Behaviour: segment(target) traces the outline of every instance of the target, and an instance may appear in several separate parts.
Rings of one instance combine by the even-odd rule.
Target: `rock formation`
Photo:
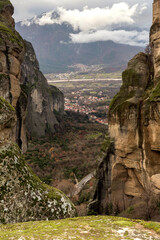
[[[128,64],[128,68],[122,73],[123,84],[118,94],[112,100],[109,111],[109,132],[102,149],[103,153],[99,160],[98,178],[96,191],[92,208],[100,213],[111,213],[111,207],[114,213],[118,213],[123,211],[132,206],[135,212],[135,217],[147,217],[146,214],[151,215],[151,204],[156,205],[159,200],[160,192],[160,0],[155,0],[153,6],[153,24],[150,33],[150,40],[151,52],[137,54]]]
[[[62,92],[57,88],[53,86],[49,86],[44,76],[39,69],[39,64],[36,57],[34,50],[31,43],[25,41],[25,48],[26,50],[21,69],[22,67],[21,86],[23,94],[27,96],[27,113],[25,121],[25,124],[29,137],[37,138],[46,136],[46,133],[50,135],[54,133],[56,128],[59,124],[54,113],[55,112],[59,112],[57,113],[63,114],[64,110],[64,97]],[[22,106],[24,106],[24,101],[22,101]]]
[[[1,102],[5,99],[15,108],[20,94],[20,66],[22,62],[24,53],[23,41],[19,34],[15,31],[14,26],[14,21],[12,17],[13,11],[13,7],[9,1],[0,1],[0,92]],[[7,121],[8,114],[6,108],[6,115],[2,112],[3,108],[1,108],[1,115],[2,113],[1,122],[1,128],[0,141],[3,142],[7,141],[8,139],[16,141],[16,112],[14,111],[10,112],[9,114],[12,119],[15,119],[15,121],[12,121],[12,128],[10,128],[10,124]],[[6,128],[6,123],[8,125]]]
[[[25,82],[21,82],[23,86],[21,91],[20,81],[24,81],[23,76],[27,77],[25,81],[29,84],[35,83],[33,79],[28,83],[28,77],[29,71],[35,77],[35,73],[37,70],[37,77],[41,76],[43,79],[36,64],[34,71],[33,71],[34,65],[30,70],[31,64],[24,63],[22,68],[22,62],[24,58],[25,48],[25,44],[23,40],[14,28],[14,22],[12,15],[14,10],[12,4],[7,0],[0,0],[0,223],[7,223],[34,220],[53,219],[74,216],[76,212],[74,207],[67,197],[61,192],[44,184],[36,177],[25,163],[22,155],[17,143],[25,149],[26,148],[25,125],[25,121],[26,109],[28,105],[28,99],[37,94],[37,96],[46,90],[39,90],[37,87],[37,93],[31,91],[31,96],[24,91]],[[49,108],[54,98],[50,99],[41,95],[42,99],[49,101]],[[21,68],[27,69],[21,76]],[[44,85],[40,82],[40,86],[46,87],[47,82]],[[48,121],[48,118],[43,118],[44,121]],[[33,54],[34,61],[36,62],[35,56]],[[46,91],[50,91],[48,87]],[[37,101],[35,97],[33,101]],[[52,90],[49,95],[52,95]],[[33,105],[32,99],[30,102]],[[37,107],[39,110],[39,106],[34,106]]]

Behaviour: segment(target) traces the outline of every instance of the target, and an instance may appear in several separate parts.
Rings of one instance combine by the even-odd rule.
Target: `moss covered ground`
[[[94,239],[105,240],[103,239],[118,240],[124,239],[133,240],[160,240],[160,223],[150,222],[146,222],[139,220],[134,220],[122,218],[115,217],[101,216],[90,216],[88,217],[83,217],[52,221],[31,222],[14,224],[2,225],[0,227],[0,240],[44,240],[59,240],[75,239],[80,240],[85,239],[96,240]]]

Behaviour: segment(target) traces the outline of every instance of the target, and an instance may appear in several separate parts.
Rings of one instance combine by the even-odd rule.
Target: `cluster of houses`
[[[97,122],[101,124],[108,125],[108,123],[107,118],[104,118],[98,117],[93,113],[97,113],[97,109],[94,109],[96,108],[92,106],[92,102],[94,105],[94,103],[104,101],[107,99],[104,97],[99,98],[95,96],[90,96],[87,98],[83,96],[81,96],[79,92],[79,95],[78,92],[72,92],[73,97],[71,98],[65,98],[65,111],[72,111],[77,112],[88,115],[90,121],[95,122]],[[106,112],[109,106],[105,106],[105,107]]]

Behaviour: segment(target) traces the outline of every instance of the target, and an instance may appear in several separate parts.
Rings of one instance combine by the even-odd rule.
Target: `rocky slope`
[[[0,83],[0,223],[5,223],[22,221],[63,218],[76,215],[75,208],[65,195],[57,190],[44,185],[32,172],[25,163],[22,155],[17,143],[24,148],[26,147],[24,126],[24,122],[26,113],[25,109],[27,105],[27,95],[22,91],[20,86],[22,61],[24,57],[25,49],[24,41],[14,29],[14,22],[12,15],[14,10],[12,5],[9,0],[0,1]]]
[[[103,213],[113,213],[117,214],[124,211],[130,207],[133,211],[133,215],[136,217],[153,218],[157,214],[159,216],[158,209],[160,198],[160,80],[159,76],[160,70],[159,57],[160,47],[159,43],[160,35],[159,27],[160,23],[160,16],[154,19],[150,34],[151,54],[139,53],[128,63],[128,68],[122,73],[123,83],[119,93],[114,98],[110,106],[109,115],[109,133],[104,144],[104,151],[100,159],[100,163],[98,173],[97,189],[94,198],[94,210]],[[153,3],[157,4],[158,0]]]

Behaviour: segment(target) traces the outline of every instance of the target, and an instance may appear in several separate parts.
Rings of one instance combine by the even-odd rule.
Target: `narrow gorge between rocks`
[[[68,229],[72,228],[71,237],[77,239],[109,239],[109,235],[115,239],[159,239],[160,227],[160,168],[160,0],[153,0],[153,21],[150,31],[150,41],[145,51],[137,53],[128,63],[127,69],[123,73],[117,72],[110,77],[110,73],[104,73],[97,64],[95,72],[92,67],[79,66],[83,71],[76,71],[77,75],[66,73],[46,74],[42,73],[32,44],[22,38],[15,28],[15,23],[13,18],[14,8],[10,0],[0,0],[0,239],[4,240],[11,239],[27,240],[28,239],[70,239]],[[41,238],[35,233],[33,238],[24,228],[42,231],[36,224],[47,230]],[[12,237],[12,225],[16,223],[17,229],[22,228]],[[55,230],[52,237],[48,231],[49,226]],[[146,222],[141,220],[149,220],[158,223]],[[135,238],[137,229],[138,238]],[[24,235],[20,235],[21,229]],[[55,235],[60,232],[61,236]],[[73,222],[75,227],[71,227]],[[78,234],[82,237],[77,238]],[[59,219],[65,219],[56,222]]]

